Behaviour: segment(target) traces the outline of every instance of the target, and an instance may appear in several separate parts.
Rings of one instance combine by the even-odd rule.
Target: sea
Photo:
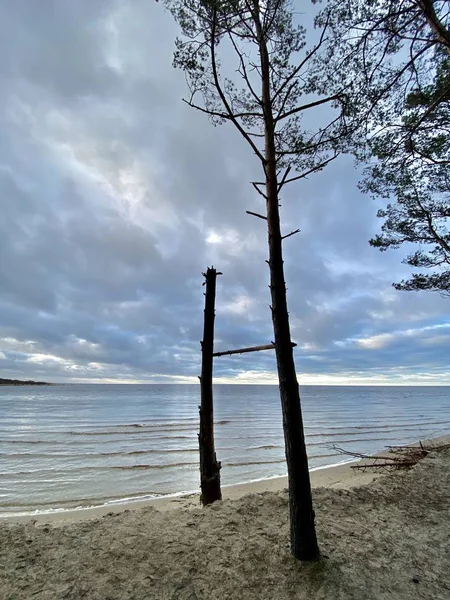
[[[197,385],[102,385],[62,384],[49,386],[0,387],[0,517],[68,510],[78,507],[101,506],[199,491],[198,435],[200,391]],[[367,387],[301,386],[301,396],[310,469],[314,469],[349,461],[348,452],[370,454],[383,450],[386,446],[402,444],[450,433],[450,387]],[[224,486],[286,475],[281,409],[277,386],[262,385],[218,385],[214,387],[216,457],[222,463],[221,480]]]

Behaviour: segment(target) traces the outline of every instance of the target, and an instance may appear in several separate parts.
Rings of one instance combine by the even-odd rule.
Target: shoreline
[[[0,514],[0,523],[23,523],[32,522],[38,524],[65,524],[102,518],[106,515],[114,515],[126,512],[132,512],[151,507],[164,512],[181,508],[193,510],[201,510],[200,497],[200,490],[191,492],[181,492],[166,496],[152,498],[118,501],[110,504],[62,509],[53,509],[48,512],[33,512],[18,514]],[[337,463],[310,469],[311,484],[312,488],[322,488],[348,490],[354,487],[364,486],[386,475],[385,473],[352,469],[351,465],[360,460],[350,458]],[[287,488],[287,476],[269,478],[237,484],[222,485],[222,492],[223,500],[236,500],[250,494],[258,494],[266,492],[281,492]],[[450,443],[450,434],[414,442],[407,445],[416,446],[421,442],[432,445],[437,445]],[[385,455],[386,449],[375,454],[374,456]]]
[[[448,600],[450,587],[450,560],[448,541],[450,537],[450,445],[432,452],[409,469],[394,472],[366,485],[342,489],[343,479],[337,472],[340,467],[314,472],[320,474],[333,472],[334,484],[341,488],[316,487],[313,492],[317,538],[321,553],[321,560],[301,564],[291,555],[290,542],[289,500],[287,491],[248,494],[238,499],[215,503],[202,509],[157,510],[154,506],[104,516],[100,518],[45,526],[35,523],[0,523],[0,597],[7,599],[52,600],[56,598],[102,600],[146,600],[153,599],[202,600],[256,599],[298,600],[323,599],[408,600],[419,597],[424,600]],[[352,486],[360,476],[351,477]]]
[[[410,469],[393,472],[366,485],[344,489],[317,487],[313,490],[316,529],[321,555],[320,560],[301,564],[291,555],[290,542],[289,498],[286,491],[248,494],[238,499],[215,503],[202,509],[162,511],[152,507],[106,515],[101,518],[43,526],[38,523],[0,523],[0,597],[7,599],[52,600],[56,598],[102,600],[157,600],[227,600],[237,597],[241,600],[273,599],[282,600],[338,599],[395,600],[448,600],[450,587],[450,557],[448,551],[450,532],[450,446],[445,446],[439,451],[431,452]],[[341,485],[335,468],[333,478]]]

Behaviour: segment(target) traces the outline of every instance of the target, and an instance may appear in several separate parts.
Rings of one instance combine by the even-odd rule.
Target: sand
[[[404,600],[419,599],[450,600],[450,450],[432,453],[412,469],[384,476],[370,482],[372,474],[356,474],[347,466],[313,473],[314,478],[328,478],[328,487],[316,487],[313,494],[322,559],[316,563],[301,564],[290,556],[288,537],[288,500],[286,491],[265,491],[225,500],[202,510],[192,500],[182,499],[189,507],[159,510],[152,506],[67,523],[62,520],[15,523],[4,520],[0,523],[0,598],[10,600],[29,599],[177,599],[184,600],[259,599],[270,600],[313,599]],[[282,481],[270,480],[271,485],[281,485]]]

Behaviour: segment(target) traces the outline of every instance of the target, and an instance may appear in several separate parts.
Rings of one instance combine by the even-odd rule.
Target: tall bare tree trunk
[[[201,498],[203,506],[222,499],[220,480],[220,465],[216,458],[214,439],[213,398],[213,355],[216,283],[217,271],[213,268],[208,268],[205,274],[206,283],[203,340],[201,344],[202,350],[202,368],[200,380],[201,394],[200,419],[199,445],[200,461]]]
[[[310,480],[299,391],[293,354],[287,303],[282,252],[282,239],[280,227],[278,187],[275,146],[275,127],[270,96],[269,59],[266,45],[262,34],[260,44],[262,79],[262,96],[265,119],[265,151],[266,201],[268,230],[271,306],[280,395],[282,409],[289,492],[291,551],[297,559],[306,561],[318,559],[320,555],[315,528],[315,515],[313,510]]]

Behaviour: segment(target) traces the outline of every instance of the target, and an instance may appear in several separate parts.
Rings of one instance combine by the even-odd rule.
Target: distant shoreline
[[[40,382],[29,380],[25,381],[21,380],[9,379],[0,378],[0,386],[35,386],[48,385],[52,385],[51,383],[45,382]]]

